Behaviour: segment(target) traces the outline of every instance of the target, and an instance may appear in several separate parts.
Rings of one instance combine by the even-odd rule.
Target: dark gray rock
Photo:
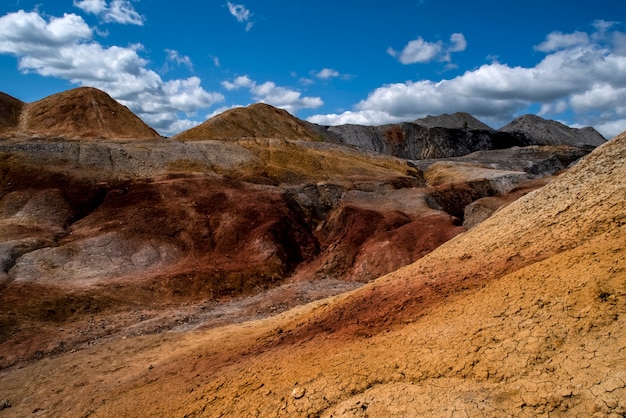
[[[533,144],[538,145],[568,145],[578,147],[595,147],[601,145],[606,142],[605,138],[593,128],[589,127],[579,129],[569,127],[559,122],[552,120],[547,120],[535,115],[528,114],[519,117],[500,129],[499,131],[524,136]]]
[[[439,127],[451,129],[474,130],[493,130],[493,129],[468,113],[460,112],[452,114],[445,114],[437,116],[433,116],[429,115],[423,118],[415,120],[414,123],[429,128]]]
[[[469,129],[451,129],[439,127],[428,128],[416,123],[403,123],[378,126],[344,125],[328,127],[327,131],[342,144],[354,146],[402,158],[415,160],[443,158],[461,156],[480,150],[509,148],[515,146],[525,146],[530,144],[525,137],[491,130]]]

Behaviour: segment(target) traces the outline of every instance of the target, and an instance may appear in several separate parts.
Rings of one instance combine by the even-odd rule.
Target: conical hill
[[[257,103],[244,108],[235,108],[224,112],[208,120],[201,124],[174,137],[180,140],[191,140],[214,139],[218,140],[248,138],[268,138],[315,141],[319,139],[319,135],[304,122],[293,116],[286,111],[263,103]]]
[[[160,137],[158,133],[146,124],[131,111],[104,92],[94,88],[86,87],[81,87],[49,96],[41,100],[27,105],[24,110],[22,129],[24,133],[41,135],[92,139],[93,138],[118,139],[130,138],[137,139],[155,139]]]

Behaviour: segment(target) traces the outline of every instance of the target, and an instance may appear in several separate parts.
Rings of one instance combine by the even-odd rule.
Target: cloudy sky
[[[94,86],[107,92],[164,135],[174,135],[230,108],[262,101],[285,109],[303,119],[326,125],[353,123],[373,125],[412,120],[423,116],[467,111],[496,129],[527,112],[575,126],[593,126],[608,138],[626,130],[626,9],[622,0],[566,1],[527,0],[523,2],[448,0],[331,1],[299,2],[283,0],[176,0],[0,0],[0,90],[28,103],[77,86]]]

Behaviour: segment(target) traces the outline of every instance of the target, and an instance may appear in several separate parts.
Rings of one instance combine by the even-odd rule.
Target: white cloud
[[[547,103],[542,104],[541,108],[538,114],[539,116],[543,116],[553,114],[559,114],[565,112],[568,108],[569,104],[566,100],[557,100],[553,102]]]
[[[583,46],[589,44],[590,40],[588,34],[583,32],[576,32],[569,34],[564,34],[560,32],[553,32],[548,35],[546,41],[536,46],[535,49],[542,52],[552,52],[557,50],[570,48],[578,46]]]
[[[388,54],[398,59],[402,64],[427,63],[435,59],[436,56],[441,52],[442,46],[442,42],[433,42],[435,43],[426,42],[421,36],[418,39],[410,41],[403,49],[401,52],[399,52],[390,47],[387,51]]]
[[[333,69],[325,68],[314,74],[316,77],[322,79],[328,79],[335,78],[340,76],[340,73]]]
[[[612,42],[614,50],[615,53],[621,55],[626,55],[626,33],[616,32],[612,34]]]
[[[626,116],[625,118],[617,120],[610,121],[598,123],[595,127],[605,138],[609,139],[620,134],[621,133],[626,131]]]
[[[47,22],[37,13],[20,11],[0,17],[0,54],[10,54],[18,57],[18,66],[21,71],[68,80],[77,85],[89,85],[105,91],[128,107],[154,128],[165,134],[177,133],[176,126],[182,114],[190,115],[225,99],[221,94],[205,91],[198,77],[184,79],[164,80],[155,72],[147,68],[148,62],[139,55],[143,47],[139,44],[122,47],[115,46],[105,47],[92,40],[93,30],[78,16],[69,13],[60,18],[51,17]],[[187,60],[176,53],[173,57],[177,56],[183,63]]]
[[[167,55],[167,60],[171,62],[173,62],[179,65],[183,65],[187,67],[191,70],[193,70],[193,65],[190,57],[182,55],[177,51],[176,50],[166,49],[165,51]]]
[[[450,40],[452,44],[449,49],[450,52],[460,52],[465,50],[467,46],[467,42],[464,35],[461,33],[453,33],[450,38]]]
[[[463,33],[453,33],[450,38],[451,45],[445,45],[442,41],[432,42],[427,42],[421,37],[411,41],[399,52],[390,47],[387,49],[387,53],[403,64],[428,63],[436,60],[444,62],[451,62],[450,54],[453,52],[460,52],[465,50],[467,46],[467,42]]]
[[[99,17],[105,22],[111,22],[123,24],[144,25],[145,17],[137,12],[129,0],[112,0],[108,5],[106,0],[74,0],[74,6],[84,11],[84,12],[93,14]]]
[[[534,106],[540,106],[542,116],[561,119],[567,116],[572,124],[577,123],[594,126],[605,136],[613,137],[626,121],[626,57],[622,49],[622,40],[626,41],[626,34],[618,31],[606,32],[588,33],[576,32],[569,34],[553,32],[535,49],[547,53],[540,62],[530,67],[513,66],[494,62],[466,72],[454,78],[437,81],[423,80],[384,85],[371,92],[367,98],[356,104],[352,110],[338,114],[310,116],[309,121],[326,125],[356,123],[372,125],[412,120],[430,114],[450,113],[464,111],[482,118],[493,126],[500,126]],[[436,55],[422,39],[407,53],[406,57],[412,56],[412,61],[433,59]],[[451,39],[454,48],[464,46],[461,37],[455,34]],[[605,30],[613,26],[596,24]]]
[[[237,21],[241,23],[246,23],[246,31],[248,31],[253,27],[254,23],[250,20],[253,15],[251,11],[242,4],[236,4],[229,1],[227,4],[228,9],[231,15],[236,18]]]
[[[93,14],[98,15],[105,12],[107,8],[106,0],[80,0],[78,1],[74,0],[74,6],[79,8],[85,12]]]
[[[82,18],[74,14],[65,14],[62,18],[52,17],[48,23],[36,13],[28,13],[22,10],[0,17],[0,52],[15,54],[41,54],[54,55],[53,49],[75,43],[92,37],[92,31]]]
[[[347,111],[337,114],[314,115],[306,119],[307,121],[321,125],[332,126],[348,124],[366,125],[373,126],[392,123],[397,123],[407,121],[406,118],[391,115],[385,111],[367,110],[360,111]]]
[[[219,57],[211,55],[209,55],[209,59],[210,57],[215,67],[220,68],[220,66],[221,66]]]
[[[230,91],[236,90],[241,88],[248,89],[255,101],[269,104],[286,110],[294,114],[300,109],[305,108],[316,108],[323,105],[322,99],[318,97],[303,97],[299,91],[276,85],[275,83],[270,81],[260,84],[251,79],[246,75],[237,77],[232,81],[226,81],[222,82],[223,87]]]

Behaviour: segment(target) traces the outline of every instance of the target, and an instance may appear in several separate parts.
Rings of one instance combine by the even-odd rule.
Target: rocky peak
[[[606,142],[604,137],[593,128],[589,127],[579,129],[569,127],[559,122],[552,120],[547,120],[535,115],[528,114],[518,117],[498,131],[518,134],[522,134],[531,140],[533,143],[541,145],[567,145],[579,147],[584,146],[598,146]]]
[[[493,129],[468,113],[462,112],[458,112],[453,114],[445,114],[437,116],[433,116],[429,115],[423,118],[415,120],[414,123],[415,123],[428,128],[440,127],[450,129],[479,130],[493,130]]]

